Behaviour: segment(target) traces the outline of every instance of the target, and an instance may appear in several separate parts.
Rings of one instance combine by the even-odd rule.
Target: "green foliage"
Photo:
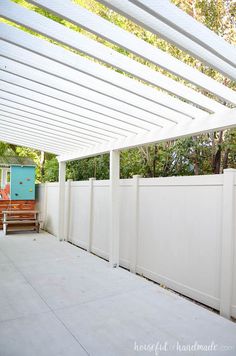
[[[0,140],[0,156],[7,156],[14,155],[14,151],[11,147],[11,145],[4,142],[1,142]]]
[[[45,182],[53,182],[58,181],[59,168],[58,159],[57,161],[56,157],[52,157],[52,158],[45,161],[44,168],[44,174],[42,178],[42,181]]]
[[[109,157],[108,153],[103,155],[89,158],[78,161],[70,162],[67,163],[67,179],[78,180],[86,180],[92,177],[93,177],[97,179],[109,179]]]

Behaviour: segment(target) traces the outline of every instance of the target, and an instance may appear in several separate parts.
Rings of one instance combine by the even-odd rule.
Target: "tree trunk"
[[[199,163],[197,159],[198,158],[195,158],[194,163],[194,175],[199,175]]]
[[[43,151],[41,151],[40,156],[40,170],[41,180],[42,182],[44,177],[45,171],[44,167],[45,161],[45,152]]]
[[[230,149],[228,148],[227,148],[224,154],[223,161],[223,170],[228,168],[228,161]]]
[[[158,145],[156,145],[154,146],[154,150],[153,165],[153,177],[157,176],[156,175],[156,165],[158,158]]]
[[[217,150],[214,156],[213,163],[213,173],[216,174],[220,174],[221,165],[222,147],[221,147],[223,139],[223,131],[220,131],[219,133],[219,137]]]

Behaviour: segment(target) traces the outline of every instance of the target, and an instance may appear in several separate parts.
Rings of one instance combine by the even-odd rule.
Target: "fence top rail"
[[[215,175],[209,175],[187,176],[183,176],[161,177],[147,178],[139,177],[138,181],[139,186],[156,186],[154,185],[161,186],[194,186],[215,185],[219,186],[223,185],[224,174],[217,174]],[[71,185],[71,187],[89,187],[90,183],[90,179],[85,181],[70,181],[65,183]],[[93,183],[92,183],[94,187],[107,187],[111,184],[109,180],[99,180],[93,179]],[[133,178],[129,178],[127,179],[120,179],[120,186],[133,186]],[[38,186],[45,187],[45,186],[49,187],[53,187],[53,188],[58,186],[58,182],[50,183],[46,183],[38,184]],[[235,186],[236,184],[236,173],[235,175]]]

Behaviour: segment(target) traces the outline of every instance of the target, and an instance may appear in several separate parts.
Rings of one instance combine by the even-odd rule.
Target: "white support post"
[[[69,240],[70,226],[70,208],[71,190],[71,185],[72,179],[68,179],[66,183],[65,198],[65,212],[64,217],[65,215],[64,230],[64,238],[67,242]]]
[[[138,175],[134,175],[133,178],[133,182],[132,203],[132,219],[131,223],[132,225],[132,229],[130,245],[130,272],[135,273],[136,273],[137,257],[138,233],[139,234],[138,228],[139,210],[139,180],[140,176]]]
[[[46,181],[44,184],[44,193],[43,210],[43,228],[46,232],[47,226],[47,210],[48,194],[48,186]]]
[[[88,242],[87,251],[90,252],[92,251],[93,233],[93,183],[95,179],[96,178],[90,178],[89,181],[89,218],[88,235]]]
[[[235,228],[235,210],[234,187],[234,183],[236,175],[236,169],[225,169],[224,172],[223,199],[222,212],[222,231],[221,254],[221,262],[220,297],[220,314],[226,318],[230,319],[231,315],[232,293],[233,287],[233,274],[234,252]]]
[[[59,162],[59,213],[58,232],[58,237],[60,241],[64,241],[65,238],[64,233],[65,213],[65,187],[66,167],[66,162]]]
[[[2,168],[1,171],[1,188],[4,189],[7,183],[7,178],[8,168]]]
[[[110,246],[109,261],[111,267],[119,267],[119,190],[120,168],[120,151],[110,151],[110,215],[111,213],[110,220]]]

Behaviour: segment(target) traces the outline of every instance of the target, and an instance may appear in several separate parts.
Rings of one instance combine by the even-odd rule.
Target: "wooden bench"
[[[13,211],[7,210],[8,211],[3,211],[3,227],[4,233],[6,236],[9,232],[30,231],[34,231],[39,232],[40,222],[38,216],[39,216],[39,212],[35,210],[17,210]]]
[[[24,200],[14,201],[16,200],[0,200],[0,230],[3,229],[3,223],[2,225],[3,219],[3,211],[18,211],[25,210],[23,211],[29,210],[27,211],[37,210],[36,207],[36,203],[34,199],[34,201]],[[27,218],[31,216],[26,216]]]

